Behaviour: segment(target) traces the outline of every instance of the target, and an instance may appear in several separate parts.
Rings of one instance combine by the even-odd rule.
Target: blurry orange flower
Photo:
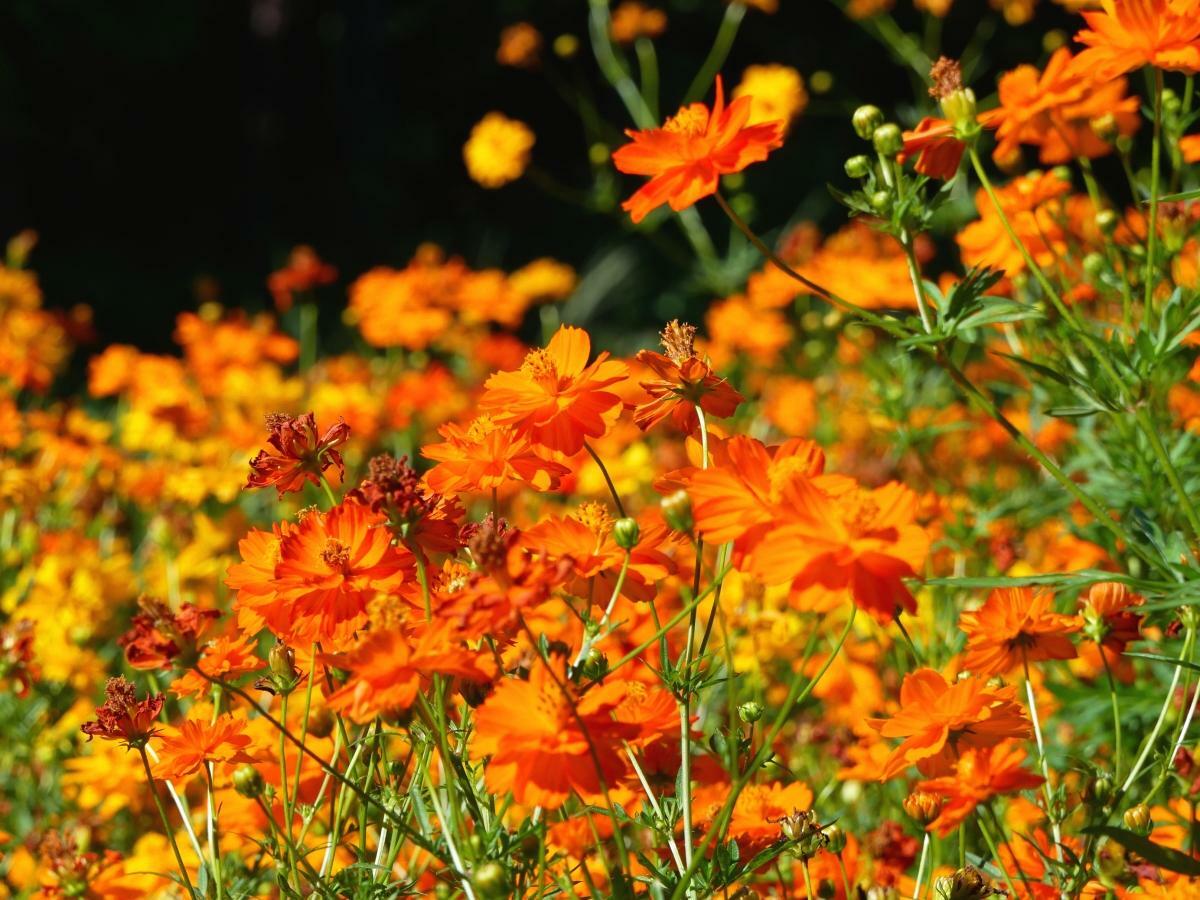
[[[160,601],[144,597],[139,600],[140,612],[132,617],[130,629],[118,639],[118,645],[124,649],[127,661],[134,669],[151,670],[168,667],[177,656],[184,655],[184,666],[190,666],[196,655],[198,642],[211,623],[221,615],[218,610],[202,610],[190,603],[183,603],[176,614]]]
[[[1139,125],[1138,97],[1126,96],[1127,84],[1126,78],[1097,79],[1095,73],[1075,66],[1069,48],[1059,48],[1040,74],[1034,66],[1023,65],[1001,76],[998,83],[1000,106],[989,114],[997,129],[997,144],[993,154],[997,161],[1011,157],[1023,143],[1038,146],[1040,162],[1047,165],[1064,163],[1080,156],[1094,158],[1110,152],[1113,146],[1097,134],[1091,123],[1102,116],[1111,116],[1113,134],[1131,135]]]
[[[562,325],[544,349],[530,350],[518,371],[494,373],[485,384],[485,391],[479,401],[479,408],[500,424],[515,426],[536,445],[569,455],[580,452],[587,437],[599,438],[612,426],[622,409],[620,396],[605,389],[627,378],[627,368],[623,363],[609,360],[604,351],[589,366],[590,338],[585,330]]]
[[[410,708],[422,686],[427,686],[432,675],[440,674],[476,682],[489,682],[495,675],[495,666],[489,654],[468,650],[457,641],[447,625],[430,626],[415,636],[394,628],[368,634],[357,648],[332,660],[337,667],[350,673],[348,681],[327,699],[329,709],[342,713],[357,723],[371,722],[377,715],[389,716]]]
[[[314,414],[310,412],[298,418],[275,413],[267,418],[269,433],[267,447],[259,452],[250,462],[251,471],[245,488],[259,488],[274,484],[280,497],[289,492],[301,490],[306,481],[319,486],[325,470],[335,468],[339,482],[344,475],[344,464],[338,448],[349,439],[350,428],[343,420],[331,426],[319,438]]]
[[[1030,173],[996,189],[997,200],[1018,237],[1039,266],[1051,266],[1066,248],[1066,236],[1061,222],[1063,218],[1061,198],[1070,191],[1070,183],[1052,172]],[[1026,270],[1024,256],[1009,237],[1002,221],[985,190],[979,189],[974,200],[982,218],[965,226],[956,236],[964,264],[970,266],[988,266],[1003,270],[1011,277]]]
[[[667,16],[662,10],[648,7],[637,0],[625,0],[612,10],[610,33],[615,42],[625,44],[631,43],[640,37],[656,38],[664,32],[667,25]]]
[[[1006,741],[993,747],[964,750],[955,763],[953,774],[918,783],[917,789],[938,794],[947,799],[940,814],[927,828],[942,837],[948,836],[982,803],[994,796],[1038,787],[1045,779],[1021,768],[1027,754],[1016,742]]]
[[[537,66],[543,41],[540,32],[531,23],[519,22],[503,29],[500,35],[500,41],[496,56],[497,62],[502,65],[518,68],[532,68]]]
[[[673,210],[681,210],[716,192],[720,176],[741,171],[750,164],[765,160],[768,153],[782,145],[783,121],[748,126],[752,103],[750,96],[742,96],[726,108],[722,83],[719,76],[716,83],[716,98],[711,112],[703,103],[695,103],[683,108],[661,128],[626,132],[633,142],[616,150],[612,157],[617,170],[629,174],[651,176],[651,180],[622,205],[636,224],[651,211],[667,202]]]
[[[1075,59],[1076,70],[1095,73],[1101,77],[1112,77],[1146,65],[1163,69],[1193,73],[1200,71],[1200,8],[1195,0],[1102,0],[1103,10],[1081,12],[1089,27],[1079,31],[1074,39],[1088,47]]]
[[[694,347],[695,327],[672,320],[662,332],[662,343],[667,355],[647,350],[638,351],[637,360],[653,369],[659,380],[640,383],[651,399],[637,407],[634,414],[635,422],[644,432],[668,417],[678,429],[690,434],[698,428],[699,422],[695,407],[699,405],[706,415],[722,418],[730,416],[743,401],[743,397],[723,379],[715,375],[706,361],[697,356]]]
[[[1179,141],[1179,146],[1184,162],[1189,164],[1193,164],[1200,161],[1200,134],[1184,136]]]
[[[1144,602],[1144,598],[1134,593],[1124,584],[1117,582],[1102,582],[1091,586],[1079,602],[1085,632],[1105,648],[1119,654],[1124,652],[1128,644],[1140,640],[1142,616],[1132,610]]]
[[[950,774],[959,755],[967,749],[993,746],[1006,738],[1022,738],[1030,735],[1030,725],[1016,699],[1014,687],[991,687],[980,677],[969,677],[950,683],[936,670],[923,668],[907,675],[901,687],[900,708],[890,719],[876,719],[867,721],[885,738],[904,738],[891,754],[883,770],[881,780],[891,779],[914,764],[923,775],[934,777]]]
[[[561,478],[571,471],[564,465],[544,458],[535,453],[529,439],[519,435],[514,427],[498,424],[491,415],[484,414],[473,420],[466,429],[449,422],[438,429],[445,442],[424,445],[421,454],[437,463],[424,477],[433,491],[445,495],[457,492],[488,492],[512,482],[523,482],[540,491],[555,490]]]
[[[350,305],[347,311],[368,343],[377,347],[402,347],[412,350],[423,349],[447,332],[453,319],[451,305],[469,271],[460,259],[445,260],[439,247],[423,245],[406,268],[399,270],[377,266],[361,276],[350,286]]]
[[[565,698],[561,685],[569,691],[574,688],[565,679],[565,664],[561,659],[551,662],[559,671],[554,675],[540,658],[534,661],[527,681],[513,678],[503,680],[475,713],[475,730],[470,748],[477,758],[488,757],[484,778],[490,791],[502,795],[511,791],[516,802],[529,806],[538,805],[550,810],[558,809],[573,793],[585,799],[598,797],[603,784],[611,786],[626,773],[626,764],[620,749],[621,741],[635,739],[640,729],[634,724],[615,721],[612,714],[625,697],[625,685],[615,678],[596,686],[581,697]]]
[[[308,292],[319,286],[331,283],[337,278],[337,269],[322,261],[313,248],[305,245],[298,245],[291,251],[286,265],[272,274],[268,280],[268,287],[273,297],[276,309],[281,313],[290,309],[293,304],[295,294]]]
[[[159,760],[153,767],[154,777],[166,780],[181,780],[201,772],[205,763],[214,762],[228,765],[254,762],[254,758],[246,752],[253,740],[245,731],[246,721],[230,715],[222,715],[210,724],[206,719],[190,719],[184,722],[177,732],[164,735],[157,747]]]
[[[496,110],[487,114],[473,128],[463,148],[464,160],[470,177],[482,186],[491,189],[498,188],[519,178],[528,166],[530,152],[535,142],[534,134],[525,123],[509,118]]]
[[[1006,675],[1028,662],[1074,658],[1078,653],[1068,635],[1080,630],[1077,617],[1056,614],[1052,611],[1053,595],[1047,592],[1035,593],[1030,587],[995,589],[980,609],[962,613],[959,624],[968,637],[963,668],[981,675]]]
[[[728,826],[728,837],[736,841],[742,854],[748,858],[780,839],[782,835],[780,820],[798,811],[807,811],[815,798],[810,788],[801,781],[785,785],[777,781],[767,784],[752,784],[745,787],[737,797]],[[727,801],[730,788],[729,784],[716,784],[709,787],[702,787],[695,792],[696,823],[705,828],[710,827]]]
[[[255,653],[256,641],[252,638],[245,638],[235,635],[226,635],[215,639],[205,646],[196,667],[211,679],[227,680],[261,668],[262,662]],[[176,695],[200,698],[212,689],[212,684],[195,671],[189,670],[171,684],[171,689]]]

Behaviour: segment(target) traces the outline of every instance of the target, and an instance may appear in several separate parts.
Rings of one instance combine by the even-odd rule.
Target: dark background
[[[586,82],[610,121],[626,126],[625,112],[602,80],[587,45],[585,0],[349,0],[339,3],[314,0],[3,0],[0,11],[0,238],[31,227],[41,234],[33,259],[50,305],[92,304],[101,338],[166,349],[177,311],[195,306],[197,278],[215,277],[225,303],[254,309],[270,306],[264,280],[296,243],[309,243],[340,269],[342,287],[373,264],[403,265],[419,242],[433,239],[473,264],[514,268],[545,254],[585,269],[600,246],[625,240],[636,246],[634,260],[649,272],[609,315],[634,319],[652,314],[654,295],[678,273],[627,233],[616,216],[591,212],[550,197],[525,179],[494,192],[481,189],[467,178],[460,149],[473,123],[492,108],[525,121],[536,131],[535,162],[563,183],[586,188],[589,177],[582,126],[541,73],[501,68],[493,60],[501,27],[523,19],[536,24],[548,40],[566,31],[584,40],[574,61],[552,61],[562,75]],[[842,180],[841,161],[862,148],[847,120],[856,103],[869,100],[909,121],[916,115],[912,77],[874,40],[826,0],[783,0],[776,16],[749,10],[724,73],[731,87],[750,62],[777,62],[835,74],[833,90],[814,101],[770,164],[748,174],[764,228],[780,224],[796,213],[838,221],[824,183]],[[1075,28],[1078,21],[1044,0],[1037,20],[1019,28],[1003,26],[984,0],[957,0],[940,46],[958,56],[977,27],[996,28],[974,76],[981,98],[991,90],[997,71],[1043,58],[1042,37],[1050,27]],[[658,43],[664,113],[671,112],[709,47],[724,6],[716,0],[665,3],[671,23]],[[907,0],[898,0],[900,23],[920,29]],[[710,218],[718,243],[728,231]]]

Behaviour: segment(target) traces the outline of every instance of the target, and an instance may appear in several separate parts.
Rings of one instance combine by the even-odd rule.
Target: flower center
[[[602,503],[591,501],[582,504],[571,516],[582,524],[595,535],[598,545],[612,531],[614,519]]]
[[[704,133],[707,129],[709,114],[707,109],[701,104],[693,104],[686,107],[682,107],[676,115],[667,120],[663,127],[664,131],[681,135],[687,137],[695,137]]]
[[[332,570],[345,573],[348,566],[350,555],[348,546],[343,542],[334,538],[329,538],[321,555],[326,565]]]
[[[556,381],[558,377],[556,365],[547,350],[539,348],[529,351],[525,357],[520,369],[522,373],[536,381]]]

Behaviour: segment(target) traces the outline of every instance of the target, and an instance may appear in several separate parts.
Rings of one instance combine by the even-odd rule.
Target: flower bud
[[[483,898],[504,898],[509,896],[509,889],[507,873],[502,865],[495,861],[488,861],[477,866],[472,874],[471,883],[478,895]]]
[[[872,164],[870,158],[864,155],[856,155],[846,160],[844,166],[847,176],[858,179],[866,178],[871,170]]]
[[[890,206],[891,198],[890,194],[886,191],[881,191],[874,192],[869,199],[872,207],[876,212],[885,213]]]
[[[779,820],[782,835],[793,844],[791,850],[794,855],[803,860],[810,859],[828,844],[828,838],[820,827],[815,813],[811,810],[794,810],[792,814]]]
[[[1105,271],[1107,264],[1105,258],[1100,254],[1096,252],[1091,252],[1086,254],[1083,260],[1083,268],[1085,273],[1090,279],[1095,280],[1099,278]]]
[[[914,791],[907,796],[903,802],[903,807],[905,811],[914,821],[923,826],[927,826],[941,815],[942,799],[936,795],[922,791]]]
[[[860,107],[853,113],[852,122],[855,131],[862,140],[871,140],[876,129],[884,123],[884,116],[881,110],[873,105],[865,105]]]
[[[815,893],[820,900],[831,900],[837,896],[837,888],[831,879],[822,879],[818,882]]]
[[[277,641],[270,649],[268,657],[270,672],[278,678],[291,680],[296,677],[295,652],[282,641]]]
[[[1144,836],[1148,835],[1153,827],[1151,812],[1149,807],[1143,802],[1126,810],[1123,815],[1123,820],[1127,829],[1137,834]]]
[[[894,158],[902,152],[904,144],[903,134],[899,126],[894,123],[885,123],[876,128],[872,136],[873,145],[877,153],[886,158]]]
[[[742,704],[738,707],[738,716],[743,723],[752,724],[758,721],[762,717],[764,710],[763,705],[755,701],[749,701]]]
[[[1095,224],[1102,232],[1108,234],[1115,230],[1120,221],[1118,214],[1113,209],[1104,209],[1097,213],[1095,217]]]
[[[837,854],[842,852],[845,848],[847,844],[847,837],[845,831],[835,824],[832,824],[823,829],[827,842],[827,849],[832,853]]]
[[[264,788],[264,779],[254,766],[247,764],[239,767],[232,775],[232,783],[237,793],[244,797],[253,798],[261,796]]]
[[[1178,95],[1174,91],[1169,88],[1164,88],[1161,97],[1163,111],[1169,114],[1177,113],[1181,108],[1181,101]]]
[[[568,33],[563,33],[555,38],[552,45],[552,49],[557,56],[564,59],[568,59],[574,57],[578,51],[580,42],[576,36]]]
[[[597,648],[592,648],[580,666],[579,674],[591,681],[597,681],[603,678],[608,672],[608,663],[607,656]]]
[[[1095,864],[1096,871],[1106,883],[1111,883],[1125,875],[1127,869],[1126,854],[1124,847],[1118,843],[1107,838],[1102,838],[1097,845]]]
[[[1087,799],[1088,799],[1102,806],[1113,798],[1115,786],[1115,780],[1113,774],[1105,771],[1098,771],[1087,787]]]
[[[335,716],[327,706],[320,704],[313,707],[309,714],[307,727],[308,733],[317,738],[327,738],[332,732],[335,725]]]
[[[939,878],[935,884],[935,894],[938,900],[979,900],[999,893],[991,888],[982,874],[974,866],[966,866],[950,875]]]
[[[678,532],[689,533],[693,530],[694,523],[690,498],[686,491],[681,489],[663,498],[661,502],[661,507],[664,519],[670,528]]]
[[[1119,128],[1115,116],[1109,111],[1090,120],[1089,124],[1094,134],[1101,140],[1110,143],[1114,141],[1119,134]]]
[[[941,107],[945,118],[955,124],[956,128],[969,126],[976,121],[976,98],[971,88],[963,88],[950,93],[941,100]]]
[[[634,518],[626,517],[615,521],[613,528],[613,536],[616,543],[623,550],[632,550],[636,545],[640,536],[640,530],[638,522]]]

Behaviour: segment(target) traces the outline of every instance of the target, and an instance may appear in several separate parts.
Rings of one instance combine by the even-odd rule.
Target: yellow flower
[[[521,296],[533,301],[563,300],[574,291],[577,281],[575,270],[568,265],[549,258],[539,258],[510,274],[508,281],[510,288]]]
[[[533,133],[524,123],[509,118],[498,112],[490,112],[473,128],[464,148],[464,158],[470,177],[481,185],[488,188],[498,188],[518,178],[524,173],[529,161],[529,154],[535,140]]]
[[[748,124],[753,125],[774,121],[788,123],[802,112],[809,102],[803,79],[798,71],[788,66],[775,64],[749,66],[743,74],[741,82],[732,93],[735,99],[745,96],[752,97],[752,107]]]
[[[914,0],[914,5],[916,9],[925,11],[937,17],[943,18],[947,15],[954,0]]]

